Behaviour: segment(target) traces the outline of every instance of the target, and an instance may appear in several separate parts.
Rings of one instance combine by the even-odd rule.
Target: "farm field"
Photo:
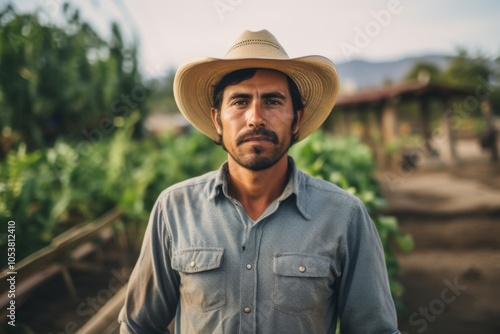
[[[406,289],[402,297],[407,311],[399,316],[400,330],[404,333],[499,333],[500,321],[497,316],[500,312],[500,293],[497,288],[500,283],[500,201],[494,202],[500,194],[500,177],[495,167],[487,164],[470,164],[454,171],[433,171],[417,172],[409,177],[394,192],[384,187],[384,192],[389,202],[388,210],[396,215],[402,230],[413,235],[416,248],[409,254],[397,253],[401,269],[400,280]],[[18,319],[30,324],[37,333],[54,333],[73,321],[79,328],[90,319],[90,315],[102,307],[101,301],[107,301],[108,295],[102,291],[114,277],[122,287],[128,275],[131,268],[123,267],[123,254],[118,246],[111,243],[105,250],[105,268],[94,272],[74,271],[75,284],[79,287],[79,300],[75,301],[64,297],[65,293],[60,293],[58,299],[54,292],[63,290],[64,282],[60,277],[46,284],[31,300],[35,301],[52,299],[51,308],[43,307],[38,303],[26,303]],[[459,188],[463,187],[470,188],[469,192],[461,191],[450,192],[452,187]],[[460,204],[453,213],[452,206],[464,201],[467,196],[468,206]],[[53,317],[53,308],[64,311],[57,317]],[[127,255],[131,262],[135,261],[136,254],[132,252]],[[89,262],[98,260],[90,256]]]

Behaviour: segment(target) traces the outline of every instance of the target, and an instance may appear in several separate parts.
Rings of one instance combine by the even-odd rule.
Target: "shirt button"
[[[298,272],[304,273],[306,270],[307,269],[303,266],[299,266],[298,270],[300,271]]]
[[[246,265],[246,269],[251,270],[252,269],[252,265],[249,263],[247,264]]]
[[[191,261],[193,262],[190,262],[190,267],[193,268],[196,266],[196,262],[195,261]]]
[[[244,313],[248,314],[251,313],[251,308],[250,307],[246,307],[245,309],[244,307]]]

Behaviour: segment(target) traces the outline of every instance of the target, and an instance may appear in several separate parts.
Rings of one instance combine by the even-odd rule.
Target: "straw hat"
[[[302,140],[319,127],[325,120],[330,113],[335,103],[338,92],[338,76],[335,66],[329,59],[316,55],[290,59],[286,52],[274,36],[266,30],[256,32],[246,31],[241,35],[223,58],[204,58],[191,61],[181,66],[178,70],[174,79],[174,97],[181,112],[192,125],[204,134],[216,141],[219,137],[211,119],[212,93],[214,85],[225,75],[236,70],[247,68],[260,68],[273,69],[285,73],[295,81],[305,101],[303,120],[298,135],[298,140]]]

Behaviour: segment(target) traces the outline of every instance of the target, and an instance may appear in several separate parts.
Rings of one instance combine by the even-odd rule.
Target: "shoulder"
[[[360,207],[364,206],[360,199],[351,193],[330,182],[317,178],[298,170],[299,175],[299,179],[301,179],[301,184],[303,185],[303,189],[310,197],[315,199],[320,198],[325,198],[329,200],[334,200],[350,206]]]
[[[314,220],[319,220],[326,219],[331,221],[335,221],[336,226],[341,230],[346,230],[352,221],[357,221],[368,217],[366,208],[361,200],[354,195],[334,184],[324,180],[316,178],[302,172],[300,172],[299,179],[299,183],[297,200],[297,204],[301,210],[305,212]]]
[[[160,200],[165,200],[170,197],[175,197],[187,195],[204,195],[208,197],[216,185],[217,179],[217,171],[211,171],[202,175],[188,179],[172,185],[162,191],[158,198]]]

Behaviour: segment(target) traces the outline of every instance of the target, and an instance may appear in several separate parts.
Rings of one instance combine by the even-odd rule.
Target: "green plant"
[[[12,4],[7,4],[4,8],[0,8],[0,96],[0,131],[7,129],[13,133],[11,137],[25,143],[29,150],[51,146],[60,137],[78,139],[85,130],[95,128],[102,124],[102,120],[128,113],[129,107],[143,111],[144,107],[142,102],[148,93],[142,84],[138,69],[136,45],[126,45],[117,24],[112,24],[110,40],[102,39],[89,24],[82,20],[78,10],[67,2],[61,5],[61,21],[57,24],[49,20],[43,20],[38,13],[17,13]],[[18,143],[10,140],[0,147],[0,157]]]
[[[2,221],[15,220],[17,233],[23,236],[23,243],[19,243],[16,256],[19,260],[51,242],[54,237],[76,224],[88,222],[98,217],[110,209],[119,208],[124,214],[123,219],[139,244],[150,210],[159,193],[168,186],[185,179],[217,168],[224,159],[224,151],[212,143],[208,138],[197,132],[184,135],[169,135],[162,138],[143,140],[133,140],[134,128],[140,118],[138,113],[131,115],[117,126],[117,130],[113,135],[86,146],[76,145],[60,140],[56,141],[53,147],[34,151],[28,153],[25,145],[20,145],[17,150],[9,152],[5,160],[0,163],[0,217]],[[0,251],[6,247],[5,234],[0,236]]]

